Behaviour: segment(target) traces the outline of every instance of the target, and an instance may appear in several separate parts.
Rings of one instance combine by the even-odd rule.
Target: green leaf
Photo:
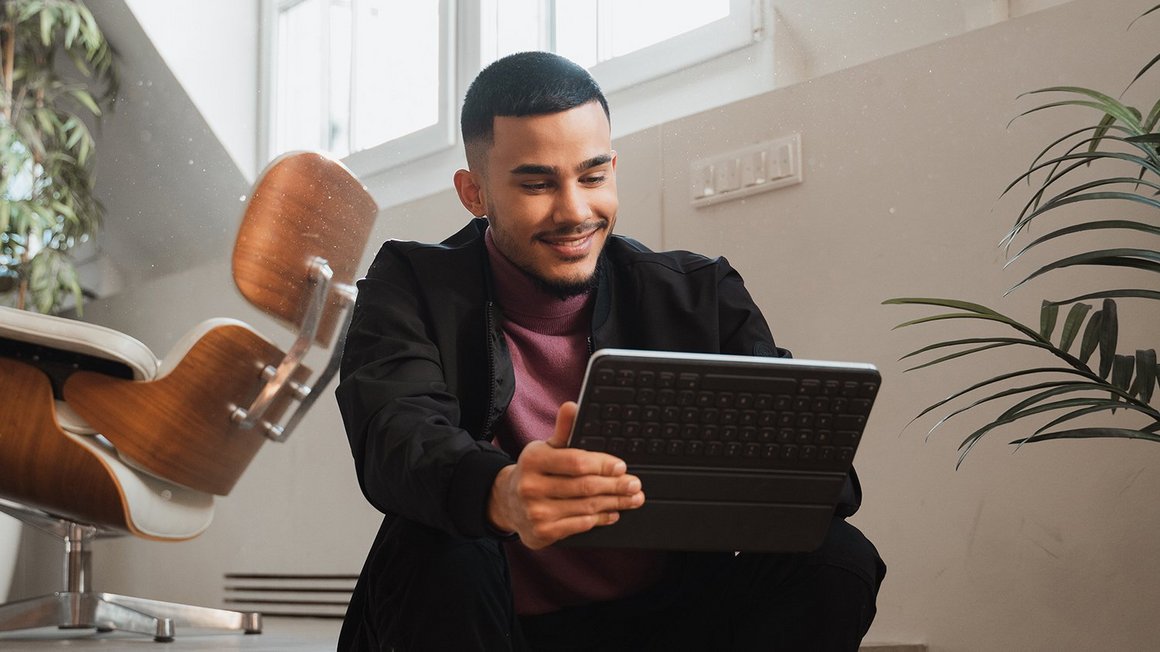
[[[1102,329],[1103,310],[1097,310],[1089,320],[1082,337],[1079,358],[1086,365],[1098,344]]]
[[[1111,383],[1117,387],[1129,392],[1133,372],[1135,368],[1135,356],[1118,354],[1114,356]]]
[[[1142,430],[1135,430],[1120,428],[1081,428],[1036,435],[1024,439],[1011,442],[1013,444],[1065,439],[1106,438],[1118,438],[1141,439],[1160,443],[1160,435],[1153,434]]]
[[[1138,391],[1134,393],[1145,403],[1150,403],[1157,380],[1156,372],[1157,368],[1157,355],[1155,349],[1137,350],[1135,358],[1136,362],[1136,376],[1138,383]]]
[[[1050,87],[1021,94],[1021,96],[1044,93],[1061,92],[1083,95],[1092,98],[1097,101],[1073,100],[1063,100],[1042,105],[1026,111],[1022,113],[1013,120],[1039,111],[1062,106],[1079,106],[1092,108],[1109,115],[1113,115],[1120,122],[1137,133],[1140,131],[1140,121],[1130,108],[1113,98],[1097,91],[1080,87]]]
[[[1007,290],[1006,295],[1030,281],[1052,270],[1081,265],[1088,265],[1133,268],[1156,273],[1160,273],[1160,251],[1129,248],[1118,248],[1086,252],[1067,257],[1043,266],[1038,269]]]
[[[1041,306],[1040,323],[1040,335],[1045,339],[1049,340],[1054,331],[1058,316],[1059,308],[1059,304],[1054,304],[1044,299]]]
[[[1160,291],[1144,289],[1116,289],[1093,292],[1064,300],[1051,302],[1060,305],[1068,305],[1077,302],[1100,298],[1140,298],[1145,299],[1160,300]]]
[[[97,116],[103,115],[99,107],[87,91],[79,89],[73,89],[69,92],[94,115]]]
[[[943,356],[929,362],[905,369],[904,371],[913,371],[933,366],[955,359],[984,351],[1007,346],[1014,344],[1028,344],[1028,342],[1023,340],[1012,339],[1008,343],[995,343],[966,350]],[[941,343],[937,346],[947,345],[947,343]]]
[[[1112,299],[1105,299],[1102,306],[1103,317],[1101,321],[1099,344],[1100,355],[1099,376],[1106,379],[1111,370],[1118,340],[1118,320],[1116,304]]]
[[[1081,325],[1088,312],[1093,308],[1089,304],[1077,303],[1072,306],[1067,317],[1061,334],[1060,349],[1068,352],[1074,340],[1079,331]]]

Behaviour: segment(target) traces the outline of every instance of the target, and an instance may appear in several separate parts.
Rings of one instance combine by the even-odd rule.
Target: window
[[[456,142],[456,108],[466,84],[480,67],[510,52],[534,49],[555,51],[589,68],[608,93],[685,68],[752,43],[760,34],[761,21],[754,13],[762,0],[702,0],[686,3],[651,0],[264,0],[264,112],[263,147],[267,158],[294,149],[322,150],[343,158],[358,175],[367,176],[444,149]]]
[[[760,36],[760,21],[753,16],[758,0],[701,0],[697,2],[675,3],[669,0],[484,0],[482,58],[485,63],[515,51],[540,49],[557,52],[588,68],[606,92],[613,92],[643,81],[664,75],[748,45]]]
[[[268,28],[266,87],[271,89],[267,113],[267,156],[295,149],[323,150],[342,158],[358,173],[370,173],[435,151],[454,143],[452,106],[452,13],[450,0],[267,0]]]

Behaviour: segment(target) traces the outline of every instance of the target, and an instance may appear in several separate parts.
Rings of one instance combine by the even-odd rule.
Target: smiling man
[[[556,55],[535,52],[512,55],[489,65],[473,82],[464,101],[461,127],[469,166],[453,176],[459,199],[476,220],[439,245],[392,241],[385,243],[363,281],[348,336],[337,394],[363,493],[386,515],[353,594],[338,647],[343,650],[575,650],[855,649],[874,616],[877,590],[885,570],[872,544],[845,520],[861,503],[856,478],[851,477],[825,543],[807,555],[764,555],[554,547],[567,536],[617,522],[620,513],[643,505],[647,488],[614,456],[565,447],[587,359],[595,349],[608,347],[782,356],[759,309],[728,262],[685,252],[655,252],[613,233],[617,218],[616,153],[611,148],[608,103],[587,71]]]

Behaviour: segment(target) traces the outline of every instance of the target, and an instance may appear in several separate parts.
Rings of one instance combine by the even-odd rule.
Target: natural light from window
[[[451,98],[463,89],[450,88],[457,76],[444,62],[450,43],[478,43],[480,66],[511,52],[539,49],[555,51],[588,68],[615,66],[617,58],[636,53],[723,20],[738,12],[739,0],[705,0],[683,4],[676,12],[671,0],[483,0],[476,24],[453,26],[442,11],[454,12],[454,0],[269,0],[273,29],[271,70],[274,91],[268,132],[270,155],[296,149],[324,150],[340,158],[359,153],[360,164],[369,160],[397,163],[425,155],[454,142],[451,136],[439,137],[435,132],[452,133]],[[477,30],[476,38],[462,38],[455,29]],[[459,78],[472,78],[476,70],[461,71]],[[660,67],[671,57],[658,53]],[[665,73],[646,70],[643,78]]]

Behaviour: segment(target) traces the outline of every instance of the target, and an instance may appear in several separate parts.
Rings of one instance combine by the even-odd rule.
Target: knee
[[[808,554],[808,564],[837,568],[852,574],[864,583],[869,590],[871,597],[875,597],[886,573],[886,566],[873,543],[857,528],[842,519],[835,519],[823,544],[816,550]],[[834,577],[843,577],[839,574]]]

